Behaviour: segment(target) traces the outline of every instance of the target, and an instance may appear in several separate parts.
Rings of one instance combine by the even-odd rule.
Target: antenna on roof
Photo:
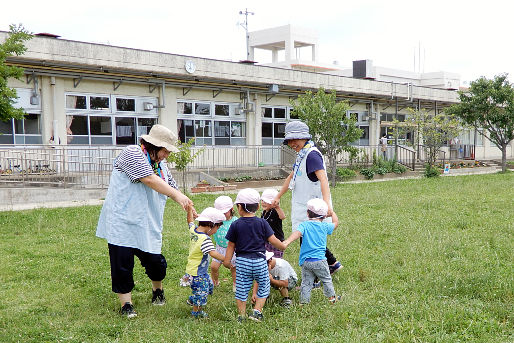
[[[246,53],[247,51],[246,60],[249,61],[250,59],[249,39],[248,28],[248,15],[253,15],[256,13],[248,11],[247,7],[244,11],[245,12],[241,11],[238,13],[241,15],[245,15],[245,21],[242,23],[239,24],[245,29],[246,37]]]

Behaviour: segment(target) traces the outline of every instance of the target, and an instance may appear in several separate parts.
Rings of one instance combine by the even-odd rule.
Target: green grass
[[[140,265],[136,262],[133,298],[139,316],[131,320],[119,317],[117,297],[110,291],[110,274],[106,242],[94,236],[100,207],[45,209],[0,213],[0,342],[286,342],[294,339],[299,342],[514,342],[514,173],[338,185],[333,191],[334,205],[342,224],[329,239],[329,246],[345,267],[334,277],[334,286],[343,299],[335,305],[329,305],[321,291],[313,291],[311,305],[286,309],[279,307],[280,297],[274,290],[264,309],[265,319],[263,323],[246,322],[239,326],[236,321],[236,311],[228,269],[221,270],[222,284],[209,299],[206,310],[211,318],[197,322],[190,318],[190,307],[184,303],[191,290],[179,286],[179,279],[184,271],[188,246],[188,238],[185,213],[170,201],[166,208],[163,253],[168,261],[168,275],[164,282],[168,303],[162,307],[151,307],[150,283]],[[199,195],[192,197],[198,210],[212,204],[216,195]],[[294,243],[284,255],[297,270],[298,244]],[[290,209],[288,195],[282,203],[287,214]],[[298,291],[292,293],[293,302],[298,303]],[[284,227],[289,235],[290,222],[287,218]]]

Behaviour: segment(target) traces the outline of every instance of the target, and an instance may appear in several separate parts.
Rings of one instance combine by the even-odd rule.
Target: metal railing
[[[75,145],[59,146],[22,146],[0,145],[0,186],[25,187],[38,186],[72,188],[70,187],[89,188],[107,188],[114,159],[123,150],[124,146],[79,146]],[[203,150],[188,167],[188,170],[209,170],[254,168],[270,166],[277,167],[290,167],[293,163],[296,155],[294,151],[284,146],[241,146],[237,147],[225,146],[192,147],[192,152]],[[177,178],[180,173],[172,171],[173,175]],[[174,168],[174,164],[169,164],[170,169]]]
[[[403,146],[388,145],[383,150],[381,145],[368,145],[366,146],[356,146],[359,150],[358,154],[352,159],[349,153],[345,152],[339,155],[338,159],[340,164],[347,165],[355,165],[368,166],[373,164],[373,158],[381,157],[385,160],[391,160],[395,159],[400,163],[413,170],[415,169],[416,156],[416,152],[414,149]]]
[[[428,154],[429,146],[419,144],[417,148],[417,159],[418,161],[423,163],[427,162],[428,158]],[[446,151],[442,150],[439,150],[437,154],[435,162],[440,162],[444,165],[447,159],[446,156]]]

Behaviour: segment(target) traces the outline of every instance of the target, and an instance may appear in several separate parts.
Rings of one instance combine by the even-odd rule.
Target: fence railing
[[[75,145],[61,146],[22,146],[0,145],[0,186],[20,187],[41,186],[69,188],[73,187],[88,188],[107,188],[114,160],[124,147],[120,146],[79,146]],[[246,168],[254,168],[270,166],[281,167],[292,165],[296,154],[289,148],[282,146],[270,146],[212,147],[192,147],[193,151],[203,150],[189,166],[188,170],[212,170],[229,169],[238,170]],[[172,172],[177,178],[179,173]],[[173,169],[174,165],[170,163],[169,167]]]

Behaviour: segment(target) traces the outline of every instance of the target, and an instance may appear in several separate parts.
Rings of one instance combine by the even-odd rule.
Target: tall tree
[[[335,187],[338,157],[343,151],[350,152],[357,149],[349,144],[360,138],[362,134],[362,130],[357,127],[354,119],[347,116],[347,111],[350,107],[347,101],[337,101],[335,90],[328,93],[321,87],[316,94],[310,91],[308,91],[290,103],[292,104],[294,113],[309,126],[310,132],[318,148],[329,160],[331,185]]]
[[[409,114],[404,122],[397,128],[401,131],[411,131],[415,127],[416,132],[414,145],[422,145],[426,156],[426,161],[428,165],[427,169],[432,169],[443,146],[446,142],[459,135],[462,129],[461,121],[453,115],[443,113],[433,114],[423,109],[417,110],[409,109]]]
[[[21,79],[23,75],[23,69],[15,66],[9,66],[5,64],[7,57],[15,55],[18,56],[23,54],[26,50],[24,42],[32,38],[31,34],[27,32],[21,24],[17,25],[10,25],[10,31],[7,38],[0,46],[0,120],[6,121],[12,118],[21,119],[25,114],[23,109],[12,107],[17,98],[16,92],[14,88],[10,88],[7,83],[9,78]]]
[[[501,150],[502,156],[502,171],[506,172],[506,166],[507,146],[514,138],[514,89],[512,84],[507,81],[507,74],[495,76],[493,80],[482,77],[470,83],[469,89],[465,91],[459,91],[460,103],[452,106],[448,109],[448,113],[453,113],[462,119],[468,124],[478,128],[483,128],[485,131],[479,130],[477,131],[486,137]]]

